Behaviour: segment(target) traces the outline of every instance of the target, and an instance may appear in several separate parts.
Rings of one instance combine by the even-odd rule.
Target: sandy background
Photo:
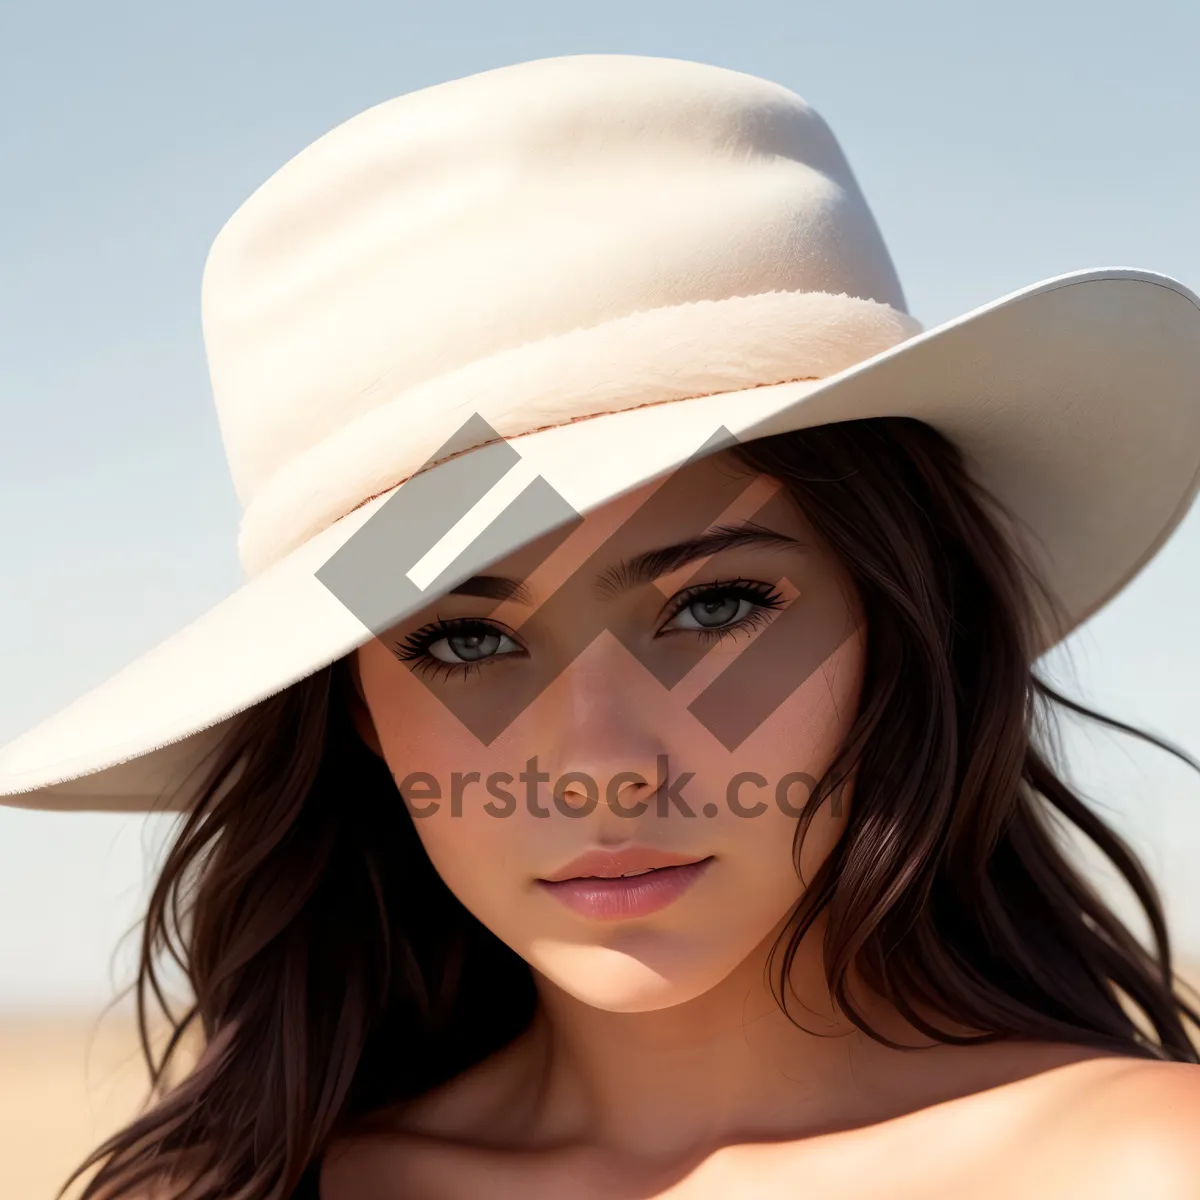
[[[146,1094],[148,1079],[142,1062],[133,1014],[115,1010],[109,1013],[0,1014],[0,1200],[51,1200],[68,1175],[97,1144],[135,1115]],[[83,1185],[76,1185],[66,1195],[76,1197]]]
[[[116,1010],[102,1016],[95,1013],[63,1013],[48,1015],[0,1014],[0,1200],[51,1200],[69,1173],[99,1142],[135,1114],[146,1092],[146,1077],[141,1064],[132,1014]],[[1200,987],[1200,964],[1189,965],[1184,975],[1195,986]],[[77,1185],[66,1196],[76,1197],[80,1189]]]

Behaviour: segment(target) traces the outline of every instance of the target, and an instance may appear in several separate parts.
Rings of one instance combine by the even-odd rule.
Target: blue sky
[[[337,123],[390,96],[487,68],[560,53],[625,52],[696,59],[772,78],[799,92],[826,117],[846,150],[893,253],[913,312],[930,326],[1031,282],[1077,268],[1122,265],[1162,270],[1200,291],[1200,72],[1200,4],[934,3],[608,3],[288,3],[219,0],[189,6],[139,3],[7,5],[0,15],[0,349],[0,621],[0,738],[10,737],[104,678],[230,592],[242,581],[234,546],[238,514],[208,388],[199,318],[199,276],[210,241],[233,210],[283,162]],[[0,809],[0,1006],[94,1004],[127,978],[130,956],[113,957],[119,934],[136,919],[160,828],[132,818],[43,814]],[[1200,512],[1195,511],[1151,567],[1073,640],[1077,695],[1200,752]],[[1140,849],[1166,896],[1181,948],[1200,959],[1200,776],[1124,738],[1076,736],[1069,742],[1078,781]]]

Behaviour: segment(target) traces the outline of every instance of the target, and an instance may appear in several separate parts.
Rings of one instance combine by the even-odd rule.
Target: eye
[[[473,662],[502,653],[510,653],[517,648],[511,638],[500,632],[485,627],[467,632],[456,632],[431,643],[428,647],[428,654],[443,662]]]
[[[438,620],[414,632],[394,648],[397,658],[412,664],[415,669],[450,672],[459,667],[465,672],[484,662],[511,654],[524,652],[522,647],[500,626],[478,619],[463,618],[454,620]]]
[[[770,612],[783,606],[783,597],[769,584],[760,581],[737,580],[728,582],[697,585],[678,594],[671,602],[671,617],[659,632],[690,631],[720,635],[724,633],[755,626],[767,618]]]

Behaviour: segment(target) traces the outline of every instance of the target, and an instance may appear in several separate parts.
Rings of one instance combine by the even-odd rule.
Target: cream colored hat
[[[885,245],[834,135],[806,102],[781,86],[734,71],[670,59],[583,55],[519,64],[425,89],[376,106],[330,131],[281,168],[235,214],[216,238],[203,278],[203,324],[220,426],[243,514],[238,547],[249,580],[223,602],[82,698],[0,750],[0,795],[10,804],[70,809],[135,809],[191,803],[191,780],[232,716],[346,654],[524,541],[680,465],[722,430],[739,440],[854,418],[901,414],[926,421],[960,445],[978,476],[1026,525],[1074,627],[1112,597],[1155,553],[1192,503],[1200,469],[1200,300],[1175,280],[1145,271],[1102,268],[1044,280],[925,332],[910,315]],[[369,617],[329,587],[329,562],[368,521],[399,511],[390,528],[418,566],[376,587]],[[451,492],[470,501],[452,529],[429,519]]]

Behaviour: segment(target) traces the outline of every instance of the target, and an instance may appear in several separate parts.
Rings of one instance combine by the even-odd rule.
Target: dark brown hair
[[[779,953],[780,975],[817,915],[829,912],[823,955],[833,996],[861,1029],[883,1041],[859,1014],[847,984],[851,966],[920,1030],[941,1042],[966,1039],[926,1017],[932,1011],[988,1040],[1017,1037],[1079,1044],[1141,1057],[1200,1062],[1186,1025],[1200,1016],[1183,998],[1158,892],[1128,845],[1066,783],[1057,761],[1057,711],[1064,708],[1143,739],[1199,767],[1178,748],[1066,699],[1034,674],[1038,623],[1061,612],[1026,561],[1009,515],[972,479],[958,450],[935,430],[909,418],[877,418],[780,435],[738,447],[743,463],[781,479],[851,573],[865,609],[867,648],[860,710],[841,753],[808,802],[810,815],[857,769],[845,834],[807,887]],[[385,764],[362,743],[351,718],[345,659],[255,706],[234,726],[198,803],[183,817],[149,903],[134,994],[152,1089],[143,1114],[96,1149],[67,1183],[94,1169],[82,1200],[167,1196],[181,1200],[280,1200],[315,1195],[320,1156],[333,1137],[375,1110],[425,1091],[496,1051],[530,1023],[536,1003],[531,971],[457,902],[430,864]],[[1088,837],[1124,877],[1148,919],[1154,947],[1145,948],[1071,862],[1060,833],[1069,824]],[[165,953],[183,967],[195,1005],[172,1014],[156,963]],[[198,1024],[205,1049],[194,1069],[170,1087],[167,1072],[187,1032]],[[160,1055],[151,1049],[147,1025],[152,1001],[174,1031]]]

